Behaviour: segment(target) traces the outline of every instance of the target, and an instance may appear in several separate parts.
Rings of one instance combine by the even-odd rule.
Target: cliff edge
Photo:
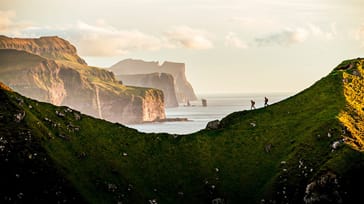
[[[58,60],[62,60],[73,61],[82,64],[86,65],[85,61],[77,55],[77,51],[75,47],[69,42],[63,39],[56,36],[51,36],[36,38],[11,38],[6,36],[0,35],[0,49],[10,49],[21,50],[41,56],[49,59]]]
[[[163,73],[152,73],[150,74],[146,74],[124,75],[118,75],[114,76],[119,80],[122,81],[123,84],[133,86],[150,87],[158,89],[162,91],[163,91],[165,104],[166,107],[178,107],[178,102],[177,100],[173,76],[171,74]]]
[[[186,103],[188,101],[192,101],[197,99],[191,84],[187,81],[185,73],[185,64],[183,63],[170,62],[166,61],[161,65],[157,62],[146,62],[142,60],[126,59],[121,61],[110,67],[110,70],[116,74],[114,75],[126,75],[145,74],[149,74],[157,72],[158,73],[167,73],[172,75],[174,79],[174,84],[176,95],[178,102],[182,103]]]

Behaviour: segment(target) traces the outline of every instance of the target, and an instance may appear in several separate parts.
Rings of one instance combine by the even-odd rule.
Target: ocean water
[[[186,134],[193,133],[205,128],[208,122],[214,120],[223,118],[229,114],[237,111],[250,110],[250,100],[253,99],[256,103],[256,108],[261,108],[264,104],[264,97],[266,96],[269,100],[268,104],[273,104],[293,95],[293,93],[261,93],[257,94],[218,94],[200,95],[197,97],[201,100],[190,102],[191,106],[184,106],[187,104],[180,104],[180,106],[175,108],[166,108],[166,114],[167,118],[187,118],[189,121],[167,122],[161,122],[131,125],[127,126],[133,128],[141,132],[152,133]],[[207,107],[203,107],[202,104],[201,99],[207,99]]]

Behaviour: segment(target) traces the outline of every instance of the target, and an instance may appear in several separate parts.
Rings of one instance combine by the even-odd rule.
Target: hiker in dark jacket
[[[264,99],[264,107],[267,107],[268,105],[268,98],[266,96]]]
[[[251,110],[256,109],[255,106],[255,101],[253,100],[251,100]]]

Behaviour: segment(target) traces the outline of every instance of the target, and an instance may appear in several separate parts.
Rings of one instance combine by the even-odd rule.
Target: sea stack
[[[207,107],[207,100],[206,99],[202,99],[202,105],[203,107]]]

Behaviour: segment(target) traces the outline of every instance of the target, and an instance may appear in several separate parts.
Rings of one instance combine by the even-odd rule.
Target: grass
[[[352,70],[337,69],[306,90],[279,103],[257,110],[232,113],[221,121],[222,128],[215,130],[205,130],[189,135],[145,134],[116,123],[111,123],[80,114],[76,111],[71,111],[66,107],[58,107],[24,98],[12,92],[1,91],[4,103],[26,112],[26,117],[19,124],[30,130],[35,141],[55,165],[57,176],[65,178],[64,186],[66,182],[84,199],[90,203],[114,203],[120,201],[124,203],[145,203],[154,198],[160,203],[211,203],[212,199],[220,197],[229,203],[258,203],[263,199],[277,202],[302,203],[306,187],[309,183],[318,179],[327,172],[333,172],[342,186],[339,192],[345,202],[363,200],[360,195],[364,179],[360,174],[364,166],[364,155],[350,145],[344,145],[333,151],[331,146],[333,142],[343,138],[342,130],[355,124],[340,121],[340,115],[344,110],[348,114],[356,114],[361,116],[362,112],[354,112],[350,109],[351,99],[347,93],[347,85],[342,81],[348,74],[352,75]],[[16,110],[3,108],[1,114],[13,115]],[[5,121],[3,128],[17,125],[11,120]],[[363,93],[362,87],[351,91],[350,95]],[[358,134],[363,134],[359,128],[356,134],[343,136],[353,138]],[[13,137],[13,129],[5,129],[10,132],[9,138]],[[25,100],[20,106],[18,98]],[[60,116],[55,113],[60,111],[65,116]],[[250,123],[256,123],[255,128]],[[357,62],[353,60],[345,63]]]

